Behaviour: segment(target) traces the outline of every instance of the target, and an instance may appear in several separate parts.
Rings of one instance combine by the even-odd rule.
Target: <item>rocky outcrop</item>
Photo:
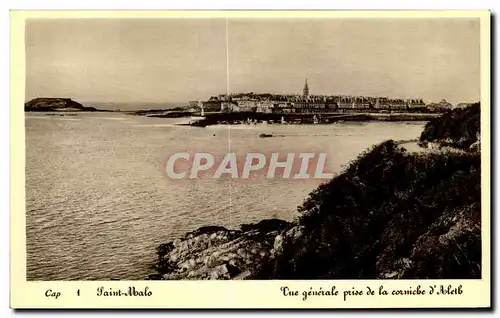
[[[100,111],[93,107],[86,107],[79,103],[69,98],[36,98],[25,103],[25,111],[61,111],[65,110],[80,111]]]
[[[279,220],[266,220],[256,224],[243,225],[240,230],[229,230],[222,227],[205,227],[187,234],[184,238],[159,246],[157,268],[161,275],[152,275],[150,279],[350,279],[481,278],[481,220],[480,155],[473,152],[409,153],[392,141],[387,141],[362,154],[340,175],[314,190],[299,209],[300,218],[292,223]]]
[[[436,143],[443,147],[448,146],[458,148],[464,150],[469,150],[476,151],[480,149],[480,110],[481,106],[480,103],[475,103],[465,108],[456,108],[451,110],[439,117],[428,122],[423,131],[420,138],[420,145],[425,146],[429,143]]]
[[[245,224],[238,230],[230,230],[223,227],[215,226],[203,227],[195,231],[186,234],[183,238],[161,245],[157,248],[158,260],[156,267],[159,274],[150,275],[149,279],[175,280],[182,279],[246,279],[261,271],[261,266],[268,263],[272,255],[276,235],[291,225],[287,221],[276,219],[268,219],[255,224]]]

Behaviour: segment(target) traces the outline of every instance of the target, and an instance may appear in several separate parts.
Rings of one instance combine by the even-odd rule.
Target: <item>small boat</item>
[[[261,138],[266,138],[273,137],[273,135],[271,134],[267,134],[263,133],[258,136]]]
[[[200,116],[191,116],[189,120],[189,124],[193,124],[195,123],[206,119],[204,112],[204,109],[202,105],[201,107],[201,112]]]

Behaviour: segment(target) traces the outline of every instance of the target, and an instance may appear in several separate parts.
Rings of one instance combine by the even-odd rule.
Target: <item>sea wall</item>
[[[465,147],[460,151],[449,151],[409,153],[395,141],[388,140],[362,153],[338,176],[314,190],[299,209],[300,217],[292,223],[275,220],[233,231],[218,227],[204,228],[188,234],[183,238],[160,246],[158,250],[158,274],[149,278],[156,279],[349,279],[481,278],[481,166],[480,147]],[[454,140],[461,140],[462,130],[449,131],[455,124],[446,124],[439,135]],[[469,116],[478,116],[479,106],[469,110]],[[451,121],[465,118],[456,114],[447,114]],[[469,135],[480,136],[471,127]],[[434,143],[444,139],[432,138]],[[436,120],[433,125],[442,123]]]

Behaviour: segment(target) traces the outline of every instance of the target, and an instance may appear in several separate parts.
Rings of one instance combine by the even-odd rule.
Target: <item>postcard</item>
[[[11,11],[11,308],[315,309],[364,308],[491,308],[490,165],[490,11]]]

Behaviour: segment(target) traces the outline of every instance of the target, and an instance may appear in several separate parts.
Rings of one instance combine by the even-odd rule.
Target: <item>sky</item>
[[[447,100],[453,103],[477,101],[480,97],[480,33],[479,20],[454,18],[424,19],[295,18],[267,19],[158,19],[46,19],[28,20],[26,26],[26,100],[38,97],[68,97],[80,102],[181,102],[207,99],[211,96],[228,92],[281,93],[300,93],[307,77],[311,94],[382,96],[405,98],[422,98],[427,101]]]

